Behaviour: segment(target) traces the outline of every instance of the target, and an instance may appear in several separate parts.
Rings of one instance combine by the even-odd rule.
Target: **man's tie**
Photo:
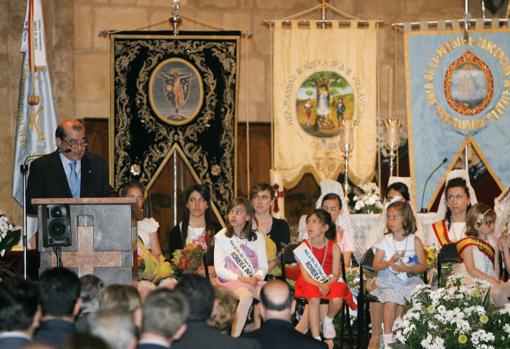
[[[76,171],[76,167],[77,163],[78,162],[74,161],[70,163],[70,165],[69,184],[73,198],[79,198],[80,196],[80,180],[77,172]]]

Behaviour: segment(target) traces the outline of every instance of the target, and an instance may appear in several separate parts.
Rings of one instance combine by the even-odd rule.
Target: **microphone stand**
[[[23,252],[23,276],[26,281],[27,277],[27,255],[28,243],[27,230],[28,226],[27,207],[27,195],[26,195],[28,179],[28,175],[30,167],[30,162],[38,158],[47,154],[32,154],[34,155],[27,156],[24,161],[20,166],[20,172],[23,178],[23,232],[22,236]]]
[[[425,191],[427,187],[429,181],[434,174],[438,171],[440,167],[448,161],[447,158],[444,158],[439,165],[434,168],[434,169],[427,178],[424,185],[422,193],[421,202],[421,208],[420,213],[426,213],[428,210],[424,208],[424,199]]]

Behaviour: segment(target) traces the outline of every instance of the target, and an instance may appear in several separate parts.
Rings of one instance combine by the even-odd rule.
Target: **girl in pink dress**
[[[232,291],[239,302],[232,326],[231,335],[235,337],[240,335],[245,324],[249,309],[260,288],[263,284],[263,280],[268,270],[265,242],[264,237],[257,231],[252,230],[252,220],[254,212],[250,202],[244,198],[236,198],[229,207],[227,228],[223,229],[215,235],[214,264],[218,280],[218,284]]]
[[[316,259],[320,263],[325,274],[329,276],[328,281],[321,283],[312,277],[304,266],[300,264],[301,273],[295,285],[295,296],[308,299],[309,311],[309,327],[314,338],[320,340],[320,324],[321,320],[320,311],[320,303],[321,299],[325,299],[329,300],[329,304],[327,314],[322,320],[322,328],[324,339],[331,339],[337,336],[333,323],[333,319],[340,310],[344,299],[352,309],[356,308],[351,292],[345,283],[338,281],[341,273],[340,268],[340,264],[341,252],[339,246],[335,243],[336,231],[335,227],[332,223],[330,214],[322,209],[316,209],[308,216],[306,221],[309,240],[306,240],[302,243],[307,245],[311,250]]]

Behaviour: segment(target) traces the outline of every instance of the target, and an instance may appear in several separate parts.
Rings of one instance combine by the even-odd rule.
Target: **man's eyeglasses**
[[[88,142],[87,140],[83,140],[79,141],[73,140],[68,141],[64,139],[62,139],[69,147],[74,148],[87,147],[89,143]]]

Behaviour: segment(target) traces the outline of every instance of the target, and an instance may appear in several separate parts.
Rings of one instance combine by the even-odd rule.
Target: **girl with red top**
[[[335,227],[332,223],[330,214],[322,209],[315,209],[306,219],[309,240],[302,242],[309,247],[317,260],[321,265],[324,272],[329,277],[327,282],[320,283],[313,278],[302,264],[300,264],[301,273],[295,285],[295,296],[308,299],[309,311],[309,324],[313,337],[320,340],[320,303],[321,299],[325,299],[329,300],[329,304],[327,313],[322,320],[322,325],[323,335],[325,339],[331,339],[337,337],[333,323],[333,319],[340,310],[344,299],[352,309],[357,308],[353,301],[350,291],[344,282],[338,282],[341,273],[340,268],[340,262],[341,254],[339,246],[335,243],[336,231]]]

